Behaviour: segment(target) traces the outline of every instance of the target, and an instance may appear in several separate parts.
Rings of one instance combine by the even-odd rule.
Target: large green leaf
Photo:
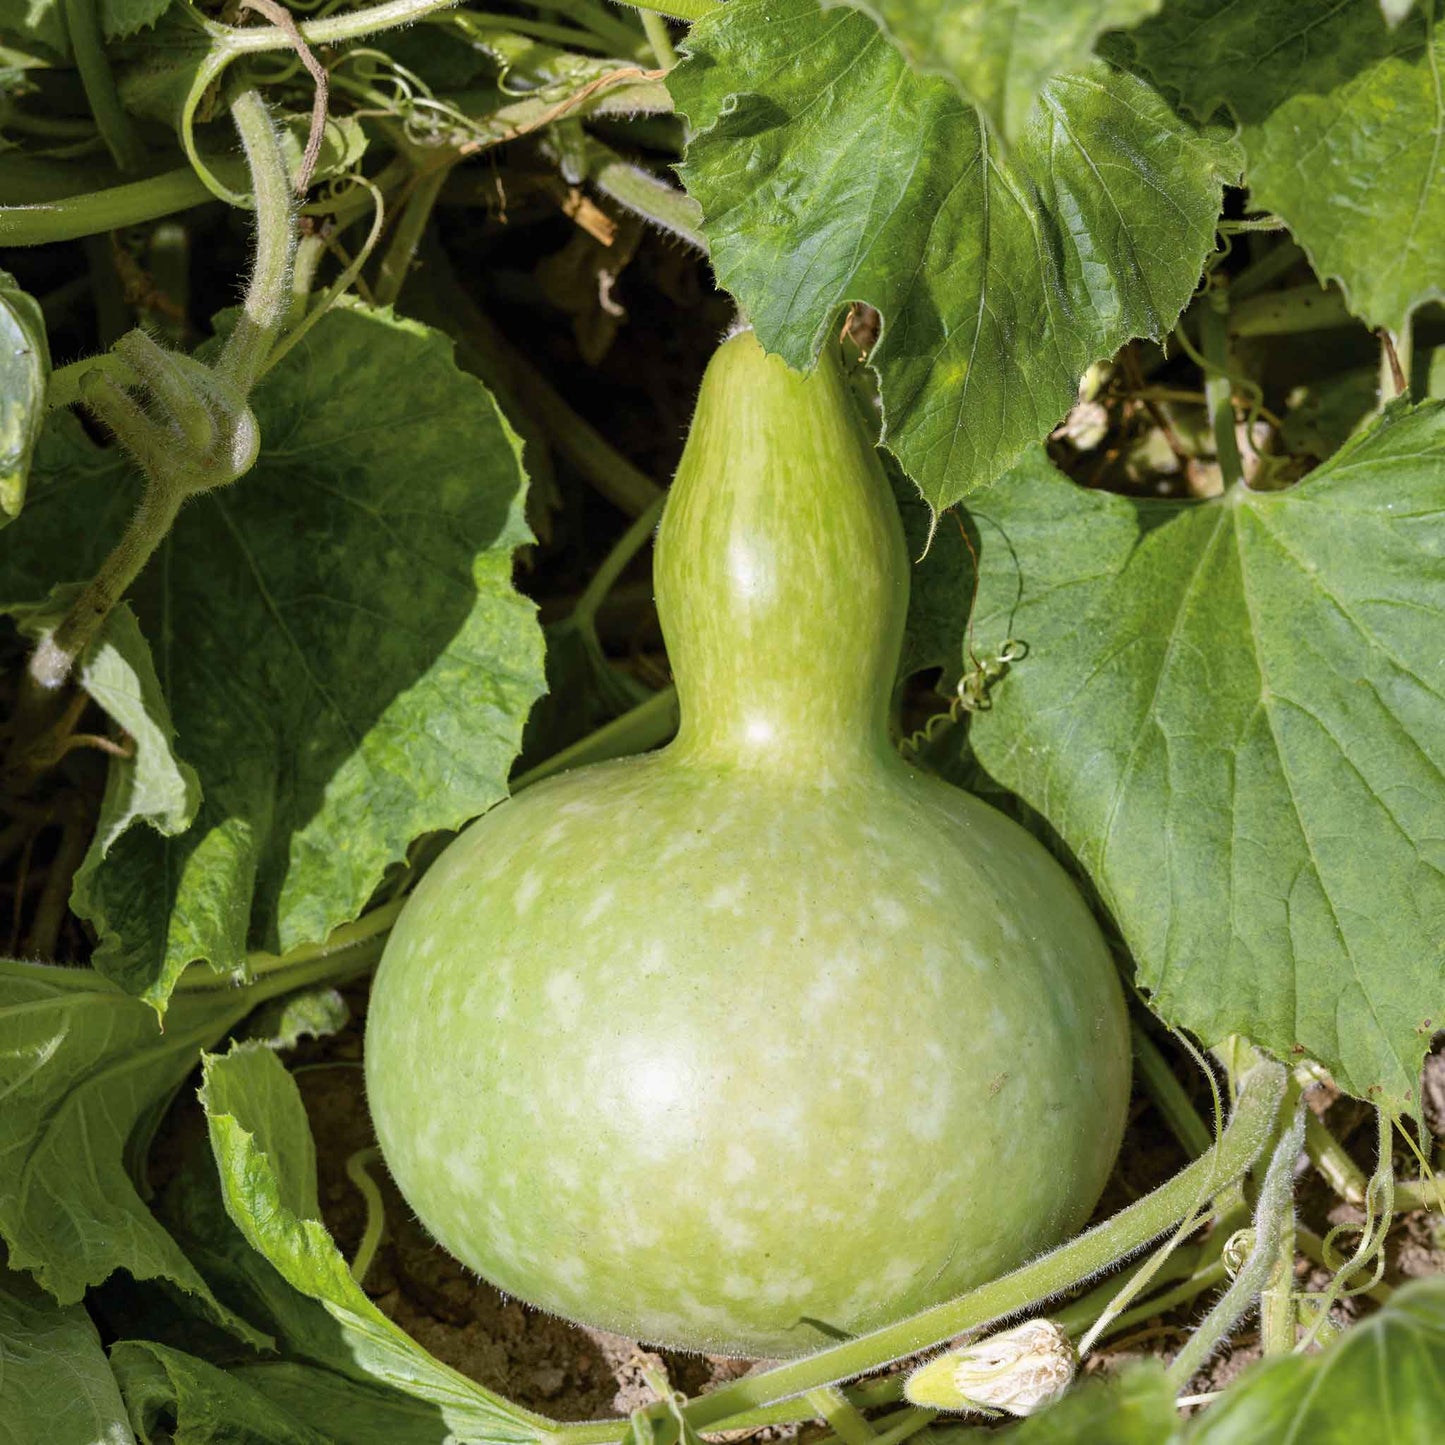
[[[1421,6],[1394,28],[1388,23],[1377,0],[1261,0],[1249,5],[1219,5],[1216,0],[1170,0],[1161,14],[1132,32],[1132,43],[1147,71],[1203,118],[1224,104],[1239,121],[1252,199],[1285,219],[1321,278],[1338,278],[1353,311],[1369,323],[1399,330],[1412,308],[1445,292],[1445,27],[1437,23],[1432,44]],[[1438,17],[1440,0],[1429,0]]]
[[[1187,1435],[1190,1445],[1257,1445],[1275,1441],[1314,1445],[1356,1445],[1369,1440],[1386,1445],[1437,1445],[1445,1413],[1445,1279],[1437,1277],[1405,1285],[1382,1310],[1358,1322],[1319,1356],[1289,1356],[1260,1363],[1242,1377]]]
[[[122,1399],[95,1327],[82,1305],[58,1305],[26,1278],[0,1267],[0,1442],[11,1445],[135,1445]]]
[[[50,362],[45,324],[38,302],[21,288],[10,274],[0,269],[0,528],[18,514],[23,504],[32,453],[42,425]]]
[[[344,1335],[319,1301],[293,1287],[264,1254],[256,1251],[230,1215],[208,1139],[189,1141],[175,1173],[154,1205],[157,1216],[177,1240],[219,1298],[266,1333],[276,1344],[280,1358],[319,1366],[363,1383],[369,1378],[349,1348]]]
[[[1344,1088],[1400,1111],[1412,1102],[1428,1037],[1445,1017],[1445,717],[1445,593],[1445,405],[1393,410],[1290,491],[1254,494],[1239,487],[1214,502],[1190,504],[1141,503],[1076,487],[1036,456],[971,510],[982,572],[974,641],[984,655],[1011,637],[1029,644],[970,727],[970,742],[985,770],[1045,816],[1091,877],[1126,938],[1157,1013],[1213,1042],[1238,1031],[1286,1058],[1306,1053],[1324,1062]],[[971,580],[946,527],[925,567],[948,568],[956,584],[952,657],[945,658],[941,585],[927,587],[910,654],[920,663],[949,661],[956,675]]]
[[[1054,75],[1083,67],[1092,55],[1094,42],[1105,29],[1130,25],[1157,11],[1164,0],[828,0],[866,12],[877,22],[917,71],[950,76],[1006,137],[1019,135],[1044,84]]]
[[[153,1217],[137,1191],[146,1146],[160,1114],[205,1047],[213,1045],[258,1002],[250,992],[223,988],[177,994],[163,1033],[152,1010],[92,971],[0,960],[0,1215],[0,1228],[13,1268],[33,1270],[41,1284],[64,1305],[78,1301],[85,1290],[122,1268],[138,1279],[162,1278],[197,1296],[216,1320],[250,1338],[260,1338],[220,1305],[185,1254]]]
[[[517,440],[480,383],[455,368],[446,340],[416,324],[357,309],[331,314],[266,377],[253,398],[264,441],[257,468],[234,486],[191,502],[131,594],[176,724],[180,751],[199,773],[204,799],[196,822],[177,838],[135,826],[112,840],[103,863],[79,878],[73,905],[101,933],[95,966],[161,1008],[177,975],[193,959],[240,973],[250,943],[278,952],[319,938],[360,911],[387,869],[422,832],[459,826],[502,798],[527,711],[542,686],[540,633],[531,608],[511,587],[512,550],[527,537]],[[135,505],[136,482],[120,454],[95,447],[72,417],[57,417],[47,429],[35,464],[33,496],[0,562],[0,596],[43,596],[56,576],[91,572]]]
[[[254,1249],[266,1257],[292,1288],[319,1302],[337,1324],[354,1360],[377,1381],[436,1407],[460,1440],[484,1440],[497,1445],[533,1443],[546,1433],[547,1422],[507,1402],[432,1358],[376,1308],[357,1284],[318,1216],[313,1143],[305,1111],[292,1077],[269,1049],[241,1045],[226,1055],[206,1057],[201,1092],[228,1213]]]
[[[1219,214],[1224,150],[1180,121],[1149,84],[1101,64],[1050,81],[1006,158],[970,105],[944,80],[917,76],[866,17],[844,10],[818,14],[815,0],[736,0],[691,29],[687,60],[668,76],[674,97],[696,132],[680,172],[702,209],[716,274],[746,310],[764,344],[797,368],[810,368],[842,302],[864,300],[881,310],[886,326],[872,358],[880,374],[887,444],[930,502],[940,508],[995,479],[1068,411],[1085,368],[1132,337],[1168,332],[1196,284]]]

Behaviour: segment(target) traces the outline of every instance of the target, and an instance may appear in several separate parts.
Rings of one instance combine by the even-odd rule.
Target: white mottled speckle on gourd
[[[725,342],[711,363],[661,528],[656,561],[658,604],[683,708],[677,741],[652,755],[581,769],[535,786],[475,822],[428,873],[400,917],[374,984],[366,1044],[367,1086],[379,1141],[400,1189],[439,1242],[502,1289],[552,1312],[653,1343],[721,1353],[783,1357],[893,1320],[996,1276],[1080,1227],[1099,1195],[1120,1142],[1129,1086],[1129,1044],[1122,992],[1098,928],[1064,871],[1028,833],[981,801],[903,765],[890,745],[885,720],[907,603],[907,561],[893,499],[831,355],[804,379],[743,333]]]

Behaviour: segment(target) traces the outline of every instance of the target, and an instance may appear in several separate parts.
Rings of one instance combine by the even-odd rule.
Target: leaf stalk
[[[1218,1345],[1261,1294],[1275,1269],[1282,1239],[1286,1233],[1293,1237],[1293,1165],[1303,1143],[1303,1106],[1295,1100],[1291,1123],[1277,1138],[1261,1190],[1254,1218],[1254,1244],[1232,1283],[1169,1366],[1167,1377],[1176,1393],[1182,1390]]]
[[[62,0],[61,15],[84,91],[97,127],[118,168],[124,172],[141,168],[145,158],[144,147],[129,115],[123,107],[104,44],[99,0]]]
[[[1204,384],[1206,402],[1224,487],[1227,491],[1243,481],[1243,465],[1236,432],[1237,419],[1233,403],[1233,387],[1228,358],[1227,301],[1224,291],[1216,289],[1209,292],[1200,311],[1200,337],[1206,366]]]
[[[90,365],[75,378],[79,396],[130,453],[145,477],[140,502],[119,540],[55,628],[43,638],[30,657],[10,731],[9,766],[25,769],[36,739],[53,719],[62,689],[112,611],[167,536],[185,500],[198,493],[229,484],[252,468],[259,450],[259,429],[246,400],[289,313],[296,232],[290,180],[274,124],[258,91],[250,87],[234,96],[231,108],[250,170],[257,218],[256,259],[237,324],[225,342],[214,369],[185,354],[167,351],[139,330],[119,339],[109,364]],[[148,405],[126,389],[133,378]]]

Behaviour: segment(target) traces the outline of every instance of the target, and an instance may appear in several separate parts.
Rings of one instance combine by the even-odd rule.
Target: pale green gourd
[[[374,984],[366,1044],[367,1086],[381,1148],[405,1197],[444,1246],[510,1294],[570,1318],[664,1345],[744,1355],[790,1355],[897,1318],[1001,1273],[1081,1226],[1099,1195],[1119,1145],[1129,1088],[1129,1044],[1122,992],[1098,929],[1065,872],[1031,836],[985,803],[903,765],[888,741],[886,715],[906,610],[908,565],[894,502],[833,355],[804,379],[741,332],[712,360],[658,536],[657,600],[682,703],[680,736],[661,753],[577,770],[536,786],[477,821],[443,854],[402,913]]]

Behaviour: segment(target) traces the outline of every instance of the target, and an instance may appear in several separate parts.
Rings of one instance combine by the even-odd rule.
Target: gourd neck
[[[895,501],[832,346],[827,346],[815,370],[805,377],[765,353],[750,330],[727,339],[708,366],[685,450],[664,511],[655,558],[657,606],[680,698],[681,726],[672,756],[706,764],[776,768],[793,776],[831,772],[867,761],[893,761],[886,723],[907,608],[907,558]]]

